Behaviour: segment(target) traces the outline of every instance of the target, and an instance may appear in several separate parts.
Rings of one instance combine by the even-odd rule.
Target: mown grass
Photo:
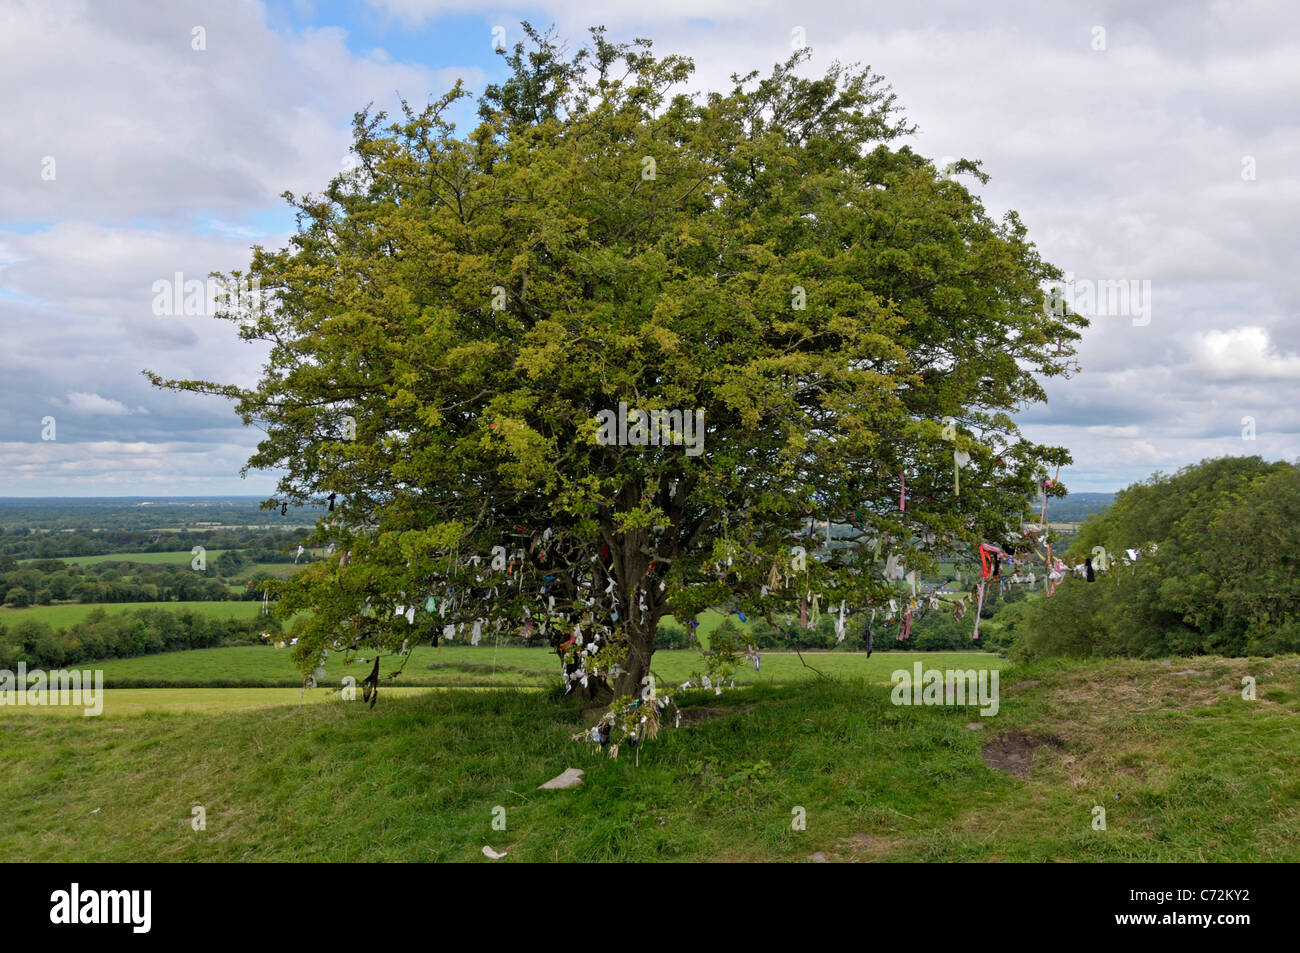
[[[290,688],[220,688],[206,687],[126,689],[122,688],[104,688],[102,711],[98,718],[130,718],[151,713],[205,713],[228,712],[339,701],[337,690],[325,688],[307,689],[298,686]],[[38,709],[14,708],[16,712],[39,712],[44,715],[83,718],[86,706],[67,706],[43,707]],[[384,688],[385,699],[439,689],[410,687]],[[13,706],[13,699],[1,694],[6,706]],[[0,720],[10,711],[10,707],[2,707],[0,711]]]
[[[829,859],[994,860],[1300,860],[1300,661],[1289,659],[1074,663],[1004,671],[1000,713],[983,719],[971,708],[894,706],[889,687],[864,680],[750,686],[717,697],[704,692],[691,699],[689,722],[648,743],[637,767],[626,745],[616,761],[568,736],[586,724],[582,711],[545,693],[505,690],[389,693],[373,712],[356,703],[317,704],[229,714],[145,715],[129,719],[51,718],[29,712],[0,718],[0,792],[8,821],[0,832],[0,860],[482,860],[484,844],[508,853],[509,860],[806,860],[817,851]],[[1014,731],[1055,739],[1035,752],[1028,778],[1013,777],[985,764],[981,745]],[[537,786],[570,765],[588,772],[580,789],[541,792]],[[1257,701],[1241,699],[1241,675],[1257,679]],[[1107,808],[1107,830],[1093,830],[1093,806]],[[207,829],[191,829],[194,806],[206,808]],[[505,808],[506,830],[492,829],[496,807]],[[791,828],[797,807],[806,815],[806,830]]]
[[[277,651],[273,646],[234,646],[165,653],[79,665],[104,671],[105,685],[126,687],[227,685],[256,687],[295,686],[303,679],[291,658],[289,647]],[[381,659],[382,684],[407,685],[529,687],[550,686],[559,679],[559,662],[554,652],[544,647],[494,646],[486,643],[476,647],[466,645],[416,646],[403,669],[399,658],[391,656]],[[827,676],[885,681],[896,668],[910,668],[915,661],[947,668],[999,668],[1005,661],[987,653],[875,653],[869,660],[863,652],[804,652],[802,662],[796,653],[764,652],[760,672],[744,662],[736,671],[736,684],[778,683],[819,678],[819,672]],[[653,671],[665,688],[673,688],[704,668],[698,650],[661,650],[653,656]],[[361,681],[369,673],[370,664],[344,665],[340,656],[330,656],[321,685],[338,685],[345,674]],[[400,679],[387,679],[400,670]]]
[[[229,578],[232,583],[245,583],[259,572],[265,572],[276,579],[287,579],[303,569],[308,564],[304,563],[253,563],[241,569]]]

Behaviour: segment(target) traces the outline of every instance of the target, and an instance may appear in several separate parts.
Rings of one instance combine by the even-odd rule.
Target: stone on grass
[[[581,769],[567,768],[564,772],[539,786],[539,789],[548,790],[573,788],[581,785],[585,771]]]

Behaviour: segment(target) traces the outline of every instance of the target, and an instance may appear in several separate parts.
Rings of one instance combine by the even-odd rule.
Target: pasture
[[[712,860],[1137,861],[1300,861],[1300,663],[1292,658],[1074,662],[1005,670],[1000,713],[984,719],[972,707],[891,705],[889,686],[861,678],[832,682],[817,678],[687,695],[681,727],[665,726],[636,759],[626,745],[617,759],[572,737],[591,716],[547,692],[508,690],[383,692],[374,711],[359,703],[284,704],[253,711],[217,710],[240,690],[211,690],[213,708],[194,690],[186,712],[149,705],[131,717],[63,717],[30,710],[0,709],[0,790],[8,821],[0,831],[0,860],[265,861],[481,861],[487,844],[513,861]],[[569,766],[587,772],[576,790],[541,791],[538,786]],[[1258,702],[1240,697],[1245,673],[1258,680]],[[204,830],[190,824],[196,806],[206,813]],[[1098,807],[1106,809],[1106,830],[1092,825]]]

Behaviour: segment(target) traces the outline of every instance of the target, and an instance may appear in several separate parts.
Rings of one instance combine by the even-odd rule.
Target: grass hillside
[[[340,702],[232,713],[70,719],[7,707],[0,716],[0,794],[9,821],[0,833],[0,860],[482,860],[484,844],[509,853],[508,860],[810,860],[1082,860],[1095,861],[1300,860],[1300,659],[1079,662],[1003,670],[1000,713],[984,719],[972,708],[893,706],[888,685],[863,680],[756,686],[693,698],[680,729],[666,728],[634,767],[631,748],[614,760],[567,737],[584,725],[583,713],[542,693],[511,690],[388,693],[375,710]],[[541,792],[538,785],[572,765],[588,772],[579,789]],[[1257,679],[1257,701],[1241,699],[1242,676]],[[207,829],[191,829],[191,808],[206,808]],[[1106,808],[1107,830],[1092,829],[1096,806]],[[794,809],[806,811],[806,830],[791,830]],[[505,808],[506,830],[491,827],[496,807]]]

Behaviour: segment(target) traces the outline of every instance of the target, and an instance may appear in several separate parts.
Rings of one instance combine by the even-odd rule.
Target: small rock
[[[574,788],[582,785],[582,779],[585,774],[585,770],[568,768],[565,771],[541,785],[539,789],[548,790]]]
[[[1006,690],[1012,692],[1035,686],[1041,684],[1041,680],[1033,679],[1016,683],[1008,687]]]
[[[824,863],[829,862],[823,852],[816,852],[810,858],[813,863]]]
[[[980,722],[971,722],[966,725],[967,729],[972,730],[981,730],[985,728],[984,724]]]

